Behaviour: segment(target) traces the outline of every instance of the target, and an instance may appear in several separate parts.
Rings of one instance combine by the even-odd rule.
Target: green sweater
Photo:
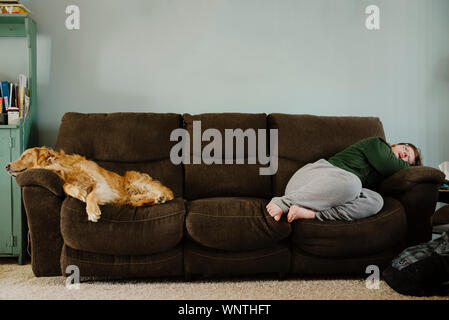
[[[370,137],[362,140],[350,146],[328,159],[331,164],[335,166],[353,173],[360,178],[363,187],[368,188],[376,188],[383,179],[393,174],[402,169],[409,167],[410,163],[397,158],[392,151],[391,147],[386,141],[379,137]]]

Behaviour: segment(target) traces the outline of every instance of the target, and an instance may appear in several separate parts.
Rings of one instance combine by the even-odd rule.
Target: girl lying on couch
[[[291,222],[297,219],[342,220],[350,221],[369,217],[379,212],[383,206],[383,199],[380,194],[372,190],[384,179],[402,169],[412,166],[422,165],[420,151],[411,143],[402,143],[390,145],[380,137],[371,137],[360,141],[339,152],[327,160],[321,159],[313,163],[308,164],[298,170],[292,177],[286,186],[285,195],[281,197],[274,197],[266,207],[268,212],[276,221],[280,220],[283,214],[287,214],[287,221]]]

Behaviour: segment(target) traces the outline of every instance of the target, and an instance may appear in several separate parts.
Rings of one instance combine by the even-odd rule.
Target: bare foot
[[[280,220],[283,213],[282,209],[279,206],[272,202],[270,202],[266,207],[267,210],[270,215],[271,216],[275,219],[274,220],[278,221]]]
[[[289,210],[287,217],[289,223],[297,219],[314,219],[315,217],[315,211],[301,207],[294,205],[292,205]]]

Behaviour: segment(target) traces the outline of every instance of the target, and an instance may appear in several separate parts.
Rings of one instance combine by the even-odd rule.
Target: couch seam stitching
[[[204,213],[190,212],[188,212],[188,214],[199,215],[210,217],[223,218],[256,218],[260,219],[265,218],[262,216],[235,216],[237,215],[230,216],[226,216],[212,215]]]
[[[219,257],[209,256],[202,254],[190,249],[187,249],[186,252],[189,252],[197,255],[202,257],[214,259],[222,259],[238,261],[241,260],[248,260],[252,259],[252,260],[260,258],[262,258],[275,255],[281,253],[285,251],[288,251],[288,249],[284,249],[277,251],[276,252],[260,256],[252,256],[248,258],[235,258]]]

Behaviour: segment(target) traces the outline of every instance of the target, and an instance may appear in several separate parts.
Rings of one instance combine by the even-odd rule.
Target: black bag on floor
[[[385,269],[382,274],[383,278],[391,288],[401,294],[417,296],[448,295],[448,288],[445,282],[449,281],[449,232],[445,232],[442,236],[429,242],[410,247],[401,252],[392,262],[390,266]]]

